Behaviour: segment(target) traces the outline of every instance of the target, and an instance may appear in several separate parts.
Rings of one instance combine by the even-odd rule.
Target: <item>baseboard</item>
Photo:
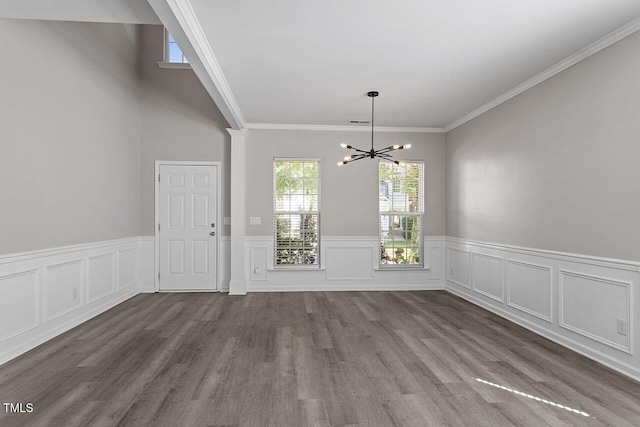
[[[140,242],[138,236],[128,238],[4,255],[0,259],[0,301],[6,302],[0,311],[0,364],[5,362],[82,323],[139,293]]]
[[[639,382],[640,382],[640,369],[615,359],[589,347],[572,340],[553,332],[512,313],[507,312],[499,307],[493,306],[480,299],[459,290],[452,286],[446,286],[445,290],[450,293],[520,326],[573,351],[599,363]]]
[[[640,305],[640,274],[638,262],[493,243],[446,238],[446,290],[454,294],[599,363],[640,382],[640,358],[636,346],[640,339],[640,313],[636,313]],[[619,333],[617,326],[622,320],[626,325],[627,333]]]
[[[60,325],[46,330],[39,334],[39,335],[17,345],[15,347],[4,350],[0,355],[0,365],[27,352],[53,338],[64,333],[73,328],[99,315],[121,303],[137,295],[138,291],[134,289],[124,294],[119,295],[95,308],[66,321]]]
[[[418,291],[441,290],[445,289],[443,284],[398,284],[362,283],[330,283],[328,284],[312,284],[302,285],[298,284],[292,285],[273,285],[261,286],[249,289],[248,292],[323,292],[346,291]]]

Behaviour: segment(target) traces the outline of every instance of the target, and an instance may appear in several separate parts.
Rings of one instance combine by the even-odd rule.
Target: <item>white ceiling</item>
[[[376,124],[383,126],[422,127],[444,127],[606,35],[640,16],[640,0],[412,0],[394,1],[372,0],[279,0],[267,1],[245,0],[189,0],[246,122],[325,125],[347,125],[349,119],[370,119],[370,101],[365,92],[378,89],[380,96],[376,101]]]
[[[560,62],[629,23],[625,30],[599,44],[600,48],[640,28],[640,0],[269,0],[0,0],[0,17],[136,23],[164,23],[182,46],[196,72],[232,127],[275,125],[347,125],[350,119],[370,119],[370,100],[365,93],[374,89],[381,93],[376,102],[376,125],[392,127],[450,128],[541,80],[552,73],[548,69],[561,70],[587,55],[579,55],[559,66]]]
[[[74,21],[115,23],[148,24],[160,24],[159,20],[146,0],[0,0],[0,17],[5,18]]]

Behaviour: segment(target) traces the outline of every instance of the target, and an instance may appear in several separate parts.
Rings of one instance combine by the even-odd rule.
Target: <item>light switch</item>
[[[250,217],[250,225],[261,225],[261,217]]]

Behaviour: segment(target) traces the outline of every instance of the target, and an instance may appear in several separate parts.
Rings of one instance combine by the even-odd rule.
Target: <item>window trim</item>
[[[399,216],[413,216],[421,218],[421,225],[419,246],[420,252],[420,263],[412,264],[387,264],[381,262],[380,249],[378,245],[377,256],[377,265],[376,270],[403,270],[424,269],[428,269],[425,259],[424,229],[426,196],[425,193],[425,181],[426,177],[424,160],[412,160],[409,159],[401,161],[408,164],[422,164],[422,183],[421,187],[422,193],[421,202],[422,200],[422,210],[419,212],[382,212],[380,208],[380,165],[383,163],[393,164],[393,162],[382,160],[378,160],[377,177],[378,199],[378,210],[377,214],[378,232],[377,241],[379,246],[382,242],[382,237],[380,223],[381,215],[386,214],[392,217],[395,213]],[[395,194],[391,188],[390,195]]]
[[[189,62],[173,62],[169,61],[169,32],[166,27],[163,27],[163,60],[158,62],[159,68],[168,69],[190,69],[192,68]],[[182,56],[186,58],[183,52]]]
[[[321,163],[321,158],[299,157],[274,157],[272,163],[272,199],[273,203],[272,208],[273,237],[273,255],[272,259],[273,265],[273,270],[282,271],[319,271],[323,270],[322,262],[321,237],[321,195],[322,191],[321,186]],[[317,264],[276,264],[277,248],[277,240],[275,222],[275,218],[278,213],[276,210],[276,196],[275,192],[276,174],[276,170],[275,166],[277,161],[290,162],[317,162],[317,211],[316,209],[318,221],[317,228]],[[299,211],[303,213],[314,213],[314,211]]]

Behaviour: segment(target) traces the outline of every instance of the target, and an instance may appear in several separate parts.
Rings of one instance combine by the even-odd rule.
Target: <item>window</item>
[[[274,263],[275,267],[298,266],[319,266],[319,160],[309,160],[275,159],[274,164],[274,226],[275,238]]]
[[[423,266],[423,240],[424,192],[423,188],[424,178],[424,164],[420,162],[409,162],[398,165],[390,162],[379,162],[379,213],[380,235],[380,264],[387,266]]]
[[[164,62],[160,62],[159,65],[162,68],[190,68],[189,62],[185,56],[175,40],[171,34],[165,29],[164,32]]]

